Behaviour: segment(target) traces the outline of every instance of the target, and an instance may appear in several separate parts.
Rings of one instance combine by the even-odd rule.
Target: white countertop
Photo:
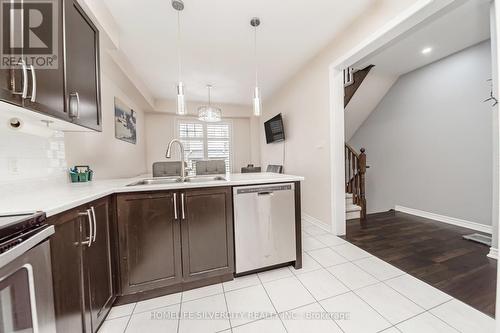
[[[149,177],[145,176],[124,179],[106,180],[98,180],[86,183],[51,182],[47,181],[32,183],[12,184],[0,187],[0,215],[8,215],[39,211],[44,211],[49,217],[81,205],[115,193],[179,189],[224,186],[232,186],[288,182],[303,181],[304,177],[271,173],[249,173],[247,174],[229,174],[225,176],[227,180],[211,181],[200,183],[178,183],[127,187],[127,185]]]

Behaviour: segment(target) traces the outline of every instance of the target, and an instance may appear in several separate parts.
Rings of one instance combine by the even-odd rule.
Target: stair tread
[[[351,204],[353,205],[346,205],[346,212],[352,212],[361,211],[361,207],[357,205]]]

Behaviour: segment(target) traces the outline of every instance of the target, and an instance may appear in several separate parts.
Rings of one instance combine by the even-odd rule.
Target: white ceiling
[[[401,75],[426,65],[490,38],[489,12],[490,0],[469,0],[460,6],[435,18],[429,22],[425,22],[419,27],[410,32],[376,54],[371,56],[354,66],[361,68],[369,64],[375,64],[379,72],[384,72],[395,75]],[[429,54],[424,55],[421,51],[428,47],[433,48]]]
[[[206,99],[206,83],[213,84],[212,99],[219,103],[251,104],[254,83],[253,30],[248,21],[254,16],[259,16],[262,21],[259,31],[260,86],[265,99],[296,72],[306,62],[332,41],[338,33],[377,0],[210,0],[184,0],[186,7],[182,14],[183,66],[183,79],[187,88],[187,99],[201,102]],[[172,8],[170,0],[144,0],[138,1],[104,0],[120,29],[120,49],[145,83],[155,99],[173,99],[175,95],[175,84],[177,80],[176,38],[177,14]]]

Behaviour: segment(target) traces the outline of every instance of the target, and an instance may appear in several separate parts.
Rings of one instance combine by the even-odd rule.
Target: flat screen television
[[[266,139],[268,145],[269,144],[275,142],[283,141],[285,140],[285,136],[283,122],[281,113],[274,117],[264,123]]]

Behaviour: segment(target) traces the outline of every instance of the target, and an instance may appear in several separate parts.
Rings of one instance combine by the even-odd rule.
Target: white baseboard
[[[394,210],[401,212],[426,218],[441,222],[442,222],[474,230],[486,233],[492,234],[492,227],[478,223],[460,219],[428,212],[402,206],[396,205]]]
[[[331,227],[329,224],[325,223],[320,220],[313,217],[307,214],[303,213],[302,214],[302,218],[303,220],[319,227],[326,231],[331,232]]]
[[[489,254],[486,256],[493,259],[498,260],[498,249],[491,247],[490,250]]]

